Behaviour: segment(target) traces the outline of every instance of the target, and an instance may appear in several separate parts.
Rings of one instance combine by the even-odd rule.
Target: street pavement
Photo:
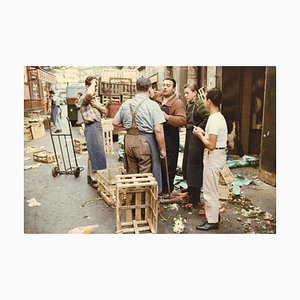
[[[76,177],[72,174],[63,174],[53,177],[52,170],[57,163],[42,163],[36,168],[24,170],[24,233],[31,234],[64,234],[75,228],[98,225],[93,232],[97,234],[116,234],[116,219],[115,208],[108,206],[104,200],[100,199],[98,191],[87,184],[87,154],[76,154],[78,165],[81,169],[80,175]],[[221,220],[219,229],[207,232],[202,232],[195,229],[196,226],[204,222],[205,218],[200,206],[200,202],[194,205],[160,205],[158,217],[158,234],[175,234],[174,224],[176,220],[181,220],[183,225],[182,229],[176,232],[183,234],[245,234],[249,233],[266,234],[276,233],[276,188],[269,185],[258,179],[258,168],[250,167],[232,169],[232,173],[242,174],[253,181],[249,186],[242,186],[242,195],[228,201],[221,201]],[[24,151],[31,147],[43,147],[53,153],[53,149],[49,129],[46,129],[46,135],[42,138],[24,142]],[[122,165],[118,160],[117,153],[120,145],[115,141],[113,154],[107,154],[108,168],[116,167]],[[24,166],[30,166],[39,164],[39,162],[33,160],[33,153],[24,152]],[[66,118],[67,108],[65,104],[62,108],[62,125],[63,133],[70,133]],[[78,127],[72,127],[73,138],[83,139]],[[71,166],[75,166],[74,156],[69,143]],[[66,141],[69,142],[69,136]]]

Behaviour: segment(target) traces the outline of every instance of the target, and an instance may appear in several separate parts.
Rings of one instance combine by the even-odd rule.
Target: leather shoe
[[[204,224],[196,226],[197,231],[198,230],[202,230],[205,231],[218,229],[219,227],[219,223],[208,223],[207,220]]]

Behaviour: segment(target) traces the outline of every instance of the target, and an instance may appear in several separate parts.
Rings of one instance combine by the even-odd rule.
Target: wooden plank
[[[134,204],[132,205],[127,205],[129,206],[125,205],[126,206],[122,205],[121,208],[122,210],[131,209],[138,209],[147,208],[147,205],[143,204],[138,205]],[[140,221],[139,219],[138,221]]]
[[[133,220],[133,225],[135,234],[139,234],[139,228],[138,228],[136,220]]]
[[[149,193],[145,193],[145,207],[146,205],[145,214],[145,219],[147,220],[150,216],[149,210],[150,200],[152,195],[151,194],[152,190],[150,188]]]
[[[150,228],[150,231],[153,233],[157,233],[157,230],[153,225],[150,219],[147,219],[148,224]]]
[[[120,203],[122,203],[119,198],[119,194],[117,194],[116,213],[116,223],[117,231],[118,233],[122,232],[121,219]]]
[[[126,193],[126,200],[125,202],[127,207],[130,207],[131,206],[131,202],[133,195],[132,193],[128,193],[127,195]],[[126,208],[126,219],[127,223],[128,221],[132,221],[132,209],[130,208]]]
[[[147,220],[142,220],[140,221],[136,221],[136,224],[140,225],[144,225],[148,224]],[[122,226],[133,226],[133,222],[122,222]]]
[[[140,192],[138,193],[136,193],[135,202],[136,206],[135,213],[135,220],[139,221],[140,219],[141,221],[141,201],[142,193]]]
[[[135,229],[133,228],[122,228],[121,231],[123,233],[134,233],[135,231]],[[151,231],[151,230],[149,226],[143,226],[145,227],[141,227],[137,228],[139,229],[139,232],[148,231],[152,232]]]

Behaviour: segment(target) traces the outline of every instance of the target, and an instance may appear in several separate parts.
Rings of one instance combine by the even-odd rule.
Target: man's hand
[[[87,94],[88,94],[92,96],[94,96],[96,92],[97,82],[97,80],[95,79],[93,79],[90,86],[89,86],[87,90]]]
[[[205,134],[205,132],[202,128],[194,126],[193,133],[194,135],[198,137],[202,140]]]
[[[166,150],[164,149],[160,149],[160,158],[164,160],[166,157]]]
[[[166,121],[170,120],[169,119],[169,115],[164,112],[163,113],[163,114],[165,118]]]

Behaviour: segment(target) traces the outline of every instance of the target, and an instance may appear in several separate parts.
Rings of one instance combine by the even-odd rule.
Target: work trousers
[[[61,129],[60,120],[59,122],[60,118],[60,107],[58,106],[54,106],[53,108],[52,106],[51,115],[51,119],[54,124],[55,130],[57,129]]]
[[[226,154],[225,149],[219,150],[215,150],[211,151],[206,148],[204,151],[204,161],[203,184],[203,195],[205,202],[205,210],[206,218],[208,223],[217,223],[219,214],[219,199],[218,184],[220,176],[220,173],[224,166],[226,162]]]
[[[128,167],[128,174],[145,173],[152,173],[152,163],[150,147],[146,139],[146,135],[141,134],[139,135],[133,135],[127,133],[125,139],[125,151]]]

